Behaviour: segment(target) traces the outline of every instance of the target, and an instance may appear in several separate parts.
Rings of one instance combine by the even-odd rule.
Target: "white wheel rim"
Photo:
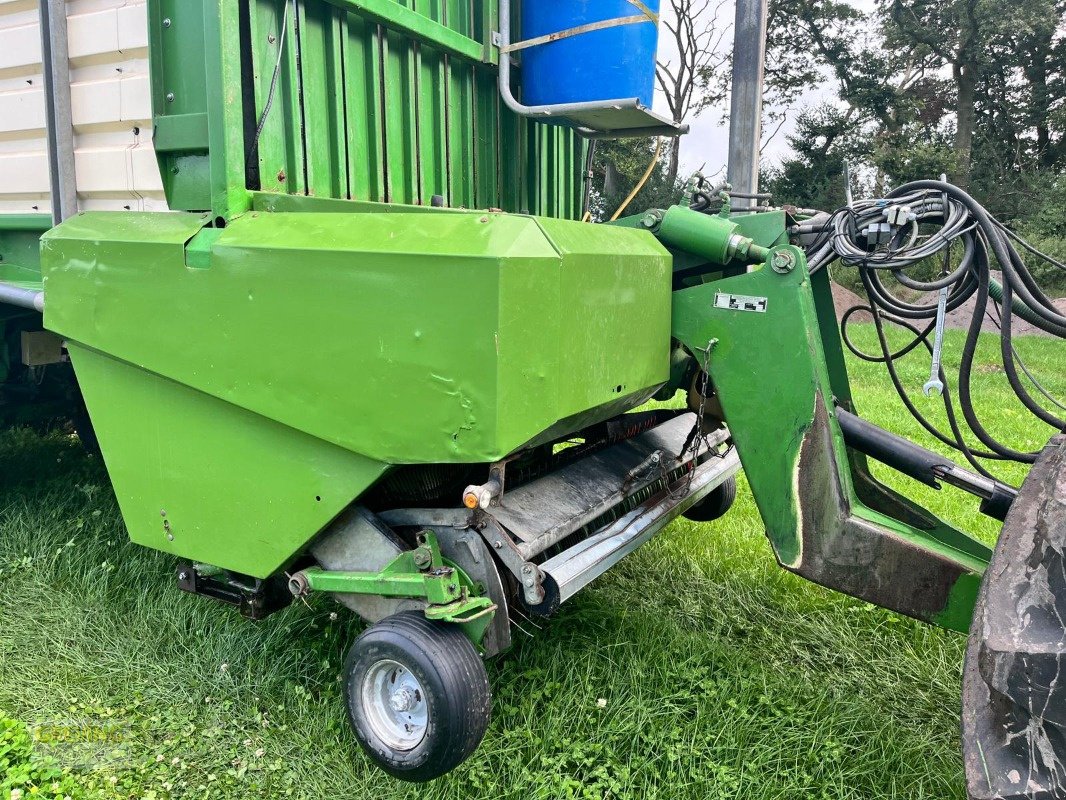
[[[390,659],[385,659],[375,663],[368,669],[362,685],[361,700],[365,719],[376,737],[390,748],[397,751],[410,751],[419,745],[426,736],[428,721],[428,705],[425,692],[411,671],[398,662]]]

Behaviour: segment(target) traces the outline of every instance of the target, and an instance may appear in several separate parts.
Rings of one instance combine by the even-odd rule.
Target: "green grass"
[[[39,780],[42,796],[77,797],[656,798],[964,798],[958,743],[959,679],[964,639],[811,585],[776,568],[747,487],[724,522],[706,527],[681,521],[595,584],[489,668],[495,696],[493,724],[479,752],[461,769],[427,787],[397,784],[368,766],[343,719],[338,673],[343,654],[360,627],[325,598],[293,606],[261,623],[246,622],[230,609],[178,592],[167,557],[129,544],[102,467],[67,438],[11,431],[0,437],[0,798],[18,781]],[[982,343],[977,395],[993,430],[1026,447],[1039,447],[1053,431],[1019,412],[995,363],[992,340]],[[851,361],[861,413],[886,427],[930,445],[894,398],[881,367]],[[933,510],[991,540],[998,528],[976,514],[972,500],[950,489],[939,493],[893,475],[890,482],[928,504]],[[86,758],[84,747],[29,744],[13,721],[53,734],[77,723],[113,735],[102,759]],[[1059,396],[1066,396],[1061,343],[1031,337],[1018,342],[1019,350]],[[905,361],[904,378],[918,395],[929,362],[919,356]],[[67,774],[49,773],[48,753],[56,753]],[[948,353],[958,353],[962,335],[949,331]],[[871,330],[859,329],[858,339],[872,349]],[[1016,467],[1003,473],[1017,483],[1025,472]]]

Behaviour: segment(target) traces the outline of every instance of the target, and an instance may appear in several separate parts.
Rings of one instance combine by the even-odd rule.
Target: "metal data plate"
[[[733,310],[750,311],[761,313],[765,313],[767,309],[768,299],[764,297],[729,294],[721,292],[715,293],[714,308]]]

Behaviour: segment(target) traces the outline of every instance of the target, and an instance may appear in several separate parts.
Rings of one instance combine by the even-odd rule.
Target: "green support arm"
[[[419,534],[418,548],[401,553],[379,572],[330,571],[315,567],[302,570],[290,578],[290,591],[296,596],[303,596],[312,591],[322,591],[330,593],[375,595],[379,596],[419,598],[426,601],[425,615],[429,619],[461,625],[465,633],[475,644],[479,644],[497,608],[489,598],[481,594],[481,587],[473,583],[460,568],[443,560],[435,534],[427,530]]]
[[[826,276],[810,276],[802,250],[786,245],[773,248],[767,262],[753,271],[674,292],[673,334],[705,368],[712,381],[778,561],[785,568],[822,585],[917,618],[960,631],[967,631],[980,580],[991,554],[989,548],[876,483],[866,469],[863,457],[847,449],[834,412],[836,402],[850,408],[850,392],[837,332],[824,317],[833,310]],[[818,284],[819,302],[811,284]]]

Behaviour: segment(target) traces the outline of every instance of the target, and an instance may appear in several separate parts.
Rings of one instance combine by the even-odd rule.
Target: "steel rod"
[[[8,285],[0,284],[0,302],[11,305],[43,312],[44,308],[44,292],[37,290],[32,290]]]
[[[64,0],[39,0],[40,29],[48,153],[50,166],[50,187],[53,225],[77,213],[77,195],[75,175],[75,164],[67,31],[66,4]]]

